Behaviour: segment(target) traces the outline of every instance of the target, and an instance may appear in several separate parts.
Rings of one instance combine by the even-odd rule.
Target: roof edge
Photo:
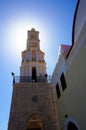
[[[74,15],[72,28],[72,44],[68,53],[66,57],[66,60],[68,58],[72,49],[74,45],[74,39],[75,29],[75,25],[77,14],[80,1],[81,0],[78,0],[76,6]]]

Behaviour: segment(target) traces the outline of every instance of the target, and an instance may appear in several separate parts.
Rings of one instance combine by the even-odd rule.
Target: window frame
[[[56,88],[56,92],[58,99],[61,97],[61,94],[58,82],[57,81]]]
[[[67,87],[67,85],[64,73],[62,71],[62,73],[60,77],[61,84],[63,92]]]

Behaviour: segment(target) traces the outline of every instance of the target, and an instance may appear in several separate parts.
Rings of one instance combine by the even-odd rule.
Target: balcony
[[[31,82],[29,83],[40,82],[48,82],[47,77],[45,76],[38,76],[34,79],[30,76],[13,76],[13,83],[27,83]]]
[[[45,62],[45,60],[36,60],[36,58],[32,58],[32,60],[30,61],[31,60],[22,60],[22,62],[31,62],[32,61],[33,62]]]

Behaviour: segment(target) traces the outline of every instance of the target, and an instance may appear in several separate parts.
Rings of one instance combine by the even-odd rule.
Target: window
[[[36,67],[32,67],[32,81],[35,81],[36,83]]]
[[[59,98],[61,95],[58,83],[57,83],[56,87],[57,97]]]
[[[60,78],[62,87],[62,88],[63,92],[67,86],[64,74],[63,72]]]
[[[32,50],[32,61],[36,61],[36,50]]]

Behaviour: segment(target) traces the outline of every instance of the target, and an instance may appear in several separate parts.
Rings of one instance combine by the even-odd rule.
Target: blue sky
[[[54,69],[57,59],[58,49],[60,44],[71,44],[72,34],[72,30],[73,18],[77,0],[26,0],[0,0],[0,64],[0,92],[1,92],[0,97],[0,105],[1,103],[0,110],[0,130],[7,130],[7,126],[9,117],[10,108],[12,92],[12,78],[11,74],[12,70],[16,75],[19,75],[19,70],[21,63],[21,51],[23,51],[26,47],[27,34],[27,30],[29,30],[33,27],[41,33],[39,34],[40,40],[40,44],[41,48],[45,53],[45,58],[47,66],[47,73],[51,75]]]

